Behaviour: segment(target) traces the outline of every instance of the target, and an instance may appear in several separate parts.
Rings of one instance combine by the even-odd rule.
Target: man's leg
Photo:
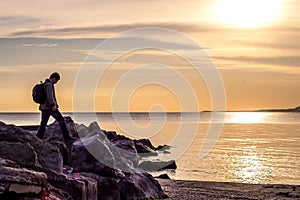
[[[67,129],[65,121],[62,115],[59,111],[58,108],[57,110],[51,113],[51,114],[58,122],[62,131],[63,135],[63,136],[65,139],[69,139],[70,138],[69,131]]]
[[[46,130],[46,126],[48,122],[50,115],[50,111],[48,110],[42,110],[41,116],[41,120],[39,128],[37,132],[37,138],[38,136],[41,140],[42,139]]]

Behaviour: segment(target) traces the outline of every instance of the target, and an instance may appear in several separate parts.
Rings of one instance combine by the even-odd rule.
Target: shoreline
[[[168,195],[170,200],[181,199],[197,200],[202,199],[300,199],[300,185],[274,184],[259,184],[237,183],[229,182],[197,181],[181,180],[161,179],[155,178],[160,184],[164,192]]]

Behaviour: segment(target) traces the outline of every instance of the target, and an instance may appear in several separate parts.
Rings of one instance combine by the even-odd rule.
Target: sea
[[[168,170],[152,173],[155,175],[163,173],[167,173],[172,179],[183,180],[211,181],[262,184],[300,184],[300,112],[202,112],[198,113],[74,113],[63,113],[64,116],[71,116],[76,123],[88,126],[91,123],[96,121],[102,129],[113,131],[127,136],[134,139],[149,138],[155,146],[167,144],[169,147],[160,152],[158,156],[150,158],[155,161],[162,161],[175,160],[177,165],[177,170]],[[10,124],[23,125],[38,125],[40,120],[40,113],[0,113],[0,121]],[[52,118],[49,123],[53,122]]]

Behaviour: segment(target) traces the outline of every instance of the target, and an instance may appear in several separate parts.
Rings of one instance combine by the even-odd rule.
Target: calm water
[[[166,172],[174,179],[180,179],[235,182],[258,183],[273,183],[300,184],[300,113],[248,112],[239,112],[213,113],[205,112],[200,114],[194,113],[172,113],[165,114],[155,113],[150,115],[146,113],[139,113],[128,115],[123,113],[115,114],[104,113],[98,114],[80,114],[72,115],[67,113],[64,115],[71,115],[77,123],[82,123],[87,125],[93,121],[98,121],[102,128],[108,130],[114,130],[121,134],[125,134],[132,138],[150,138],[155,145],[164,144],[168,144],[172,146],[167,152],[160,154],[158,158],[162,160],[176,159],[178,168],[175,172]],[[22,114],[10,113],[2,113],[0,116],[0,121],[20,125],[39,124],[40,113],[26,113]],[[203,145],[204,143],[211,147],[213,147],[211,151]],[[200,157],[200,152],[207,154],[204,158]],[[213,122],[211,116],[214,115]]]

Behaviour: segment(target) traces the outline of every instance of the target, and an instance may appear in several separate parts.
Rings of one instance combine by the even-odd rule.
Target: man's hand
[[[55,104],[52,108],[52,110],[54,113],[57,109],[57,106]]]

